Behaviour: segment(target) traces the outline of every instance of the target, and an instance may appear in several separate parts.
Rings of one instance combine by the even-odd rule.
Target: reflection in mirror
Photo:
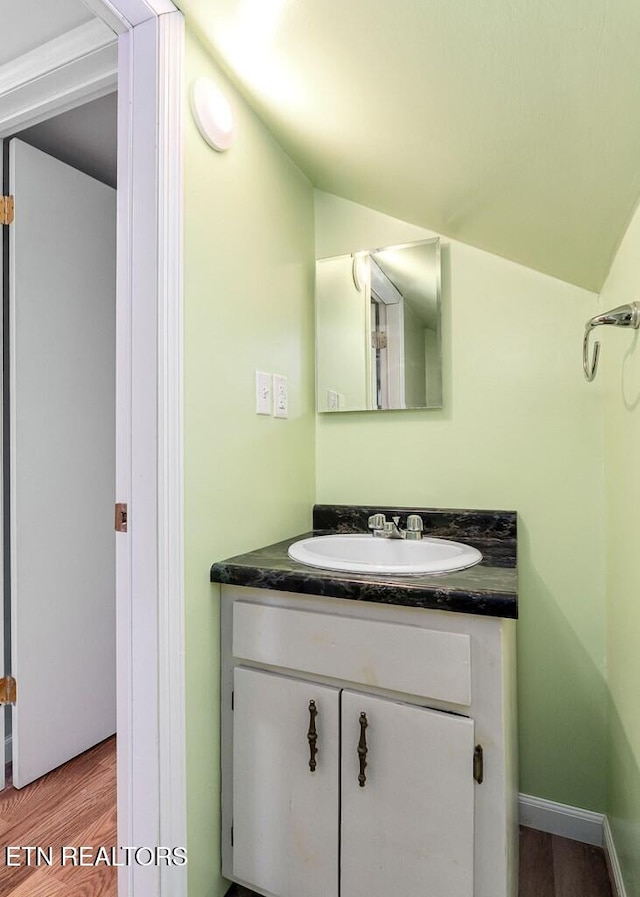
[[[316,311],[317,409],[323,412],[426,408],[442,408],[441,332],[440,313],[440,239],[436,239],[320,260],[316,265]]]

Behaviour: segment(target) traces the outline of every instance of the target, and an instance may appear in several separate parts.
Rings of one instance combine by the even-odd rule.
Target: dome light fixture
[[[191,89],[191,109],[194,120],[202,136],[209,145],[218,152],[223,152],[231,146],[235,135],[233,117],[231,108],[226,98],[214,82],[207,78],[201,77],[194,82]]]

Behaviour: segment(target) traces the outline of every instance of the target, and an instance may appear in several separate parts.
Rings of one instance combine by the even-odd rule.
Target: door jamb
[[[121,699],[117,730],[126,734],[119,741],[119,844],[174,847],[186,844],[183,514],[182,391],[182,169],[181,146],[183,18],[178,12],[151,15],[119,36],[119,105],[118,309],[117,408],[129,410],[129,420],[118,419],[123,439],[117,448],[117,499],[129,504],[129,533],[118,535],[118,693]],[[120,869],[119,897],[180,897],[186,893],[186,870],[181,867],[132,867]],[[123,14],[131,14],[132,0],[122,0]]]

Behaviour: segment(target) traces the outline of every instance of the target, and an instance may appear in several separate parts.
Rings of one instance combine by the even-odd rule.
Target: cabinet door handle
[[[367,717],[365,712],[361,712],[359,717],[360,731],[360,736],[357,749],[360,771],[358,776],[359,786],[364,788],[366,780],[365,769],[367,765],[366,759],[368,750],[366,740],[366,729],[368,725]]]
[[[318,713],[315,701],[311,700],[309,704],[309,713],[310,717],[307,738],[309,745],[310,752],[309,767],[310,771],[314,772],[317,766],[316,761],[317,747],[316,747],[318,735],[316,730],[315,719]]]

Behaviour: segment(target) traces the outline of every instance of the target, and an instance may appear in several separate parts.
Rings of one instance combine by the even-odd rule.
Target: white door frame
[[[183,17],[169,0],[83,0],[117,35],[117,65],[113,45],[97,22],[74,31],[71,38],[51,42],[50,53],[33,55],[21,66],[0,68],[0,138],[111,90],[118,84],[118,146],[117,267],[116,500],[129,505],[128,533],[117,535],[118,841],[119,846],[186,847],[182,397],[182,152],[181,148]],[[133,865],[119,869],[119,897],[186,897],[186,867]]]

